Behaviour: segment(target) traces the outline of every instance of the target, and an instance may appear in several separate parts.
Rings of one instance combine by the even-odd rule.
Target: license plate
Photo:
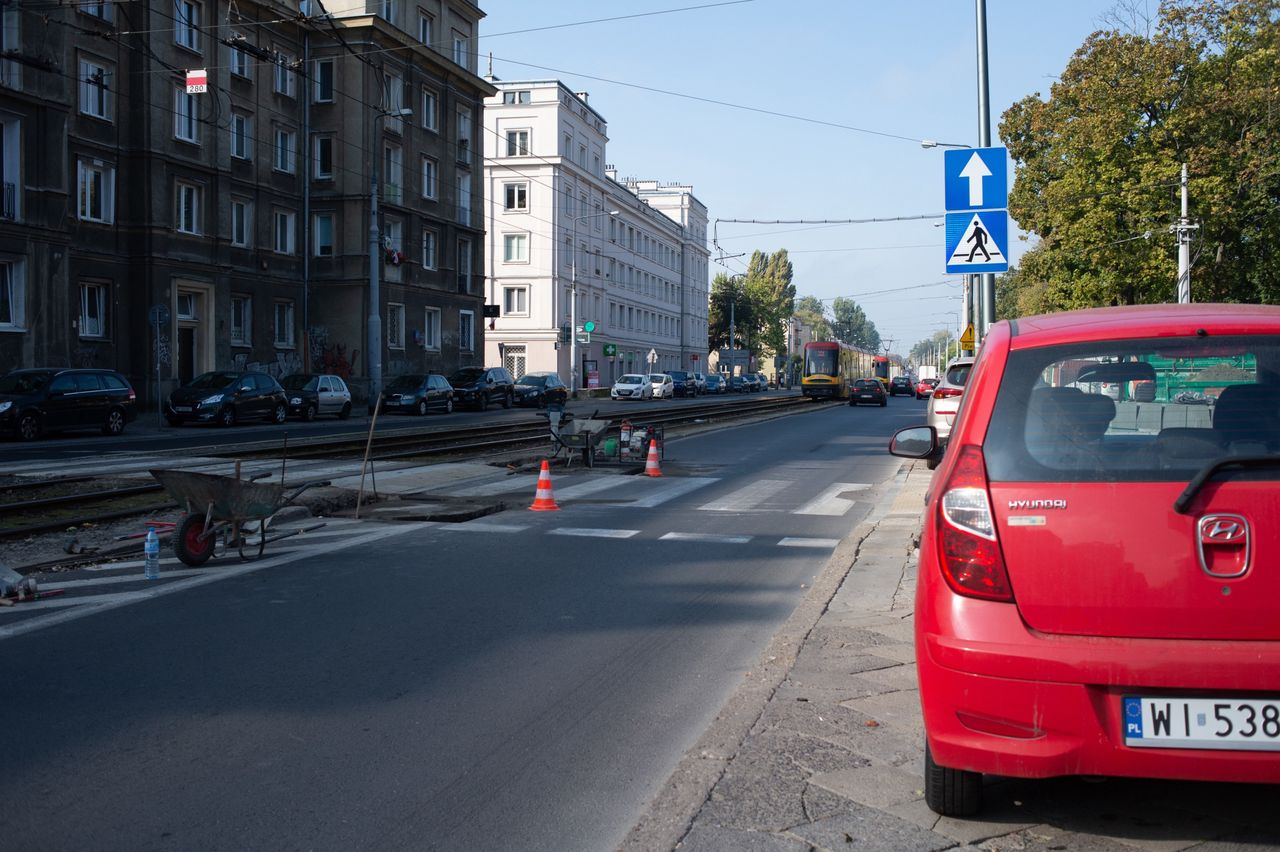
[[[174,406],[173,410],[177,412],[192,412],[192,407],[188,406]]]
[[[1280,699],[1174,698],[1138,696],[1125,696],[1122,700],[1124,714],[1125,744],[1132,747],[1251,750],[1280,751]]]
[[[863,393],[858,395],[862,399],[874,399],[876,395],[869,393]]]

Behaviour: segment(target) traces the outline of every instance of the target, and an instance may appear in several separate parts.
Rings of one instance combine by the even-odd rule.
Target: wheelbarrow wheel
[[[208,561],[214,553],[216,538],[216,533],[202,538],[205,520],[203,515],[185,514],[177,525],[174,534],[174,547],[176,555],[185,564],[192,567],[197,567]]]

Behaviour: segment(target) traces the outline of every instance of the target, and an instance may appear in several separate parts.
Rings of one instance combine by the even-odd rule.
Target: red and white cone
[[[663,475],[660,469],[658,451],[656,445],[656,440],[651,440],[650,443],[644,472],[646,476],[655,477],[660,477]]]
[[[548,461],[544,459],[542,463],[537,485],[535,499],[529,509],[535,511],[555,511],[559,509],[554,499]]]

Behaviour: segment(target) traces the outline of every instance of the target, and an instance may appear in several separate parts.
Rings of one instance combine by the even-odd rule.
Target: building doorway
[[[198,375],[213,369],[214,349],[212,344],[209,318],[210,314],[211,292],[209,287],[182,282],[175,287],[175,298],[174,311],[176,330],[176,343],[173,354],[175,360],[174,373],[179,382],[185,384]]]

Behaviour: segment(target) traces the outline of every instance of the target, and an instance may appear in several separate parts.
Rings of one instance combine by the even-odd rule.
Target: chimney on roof
[[[589,92],[576,92],[575,96],[579,98],[584,104],[588,103]]]

